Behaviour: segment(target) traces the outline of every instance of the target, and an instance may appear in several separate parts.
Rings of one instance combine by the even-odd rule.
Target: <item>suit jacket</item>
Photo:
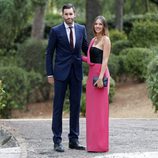
[[[75,24],[77,23],[74,24],[76,40],[75,47],[73,50],[70,46],[67,35],[66,30],[64,23],[61,24],[52,28],[50,32],[47,50],[46,55],[46,67],[47,75],[53,75],[55,79],[60,80],[64,80],[67,78],[70,71],[71,66],[73,65],[75,70],[75,74],[78,80],[82,80],[83,75],[82,74],[82,67],[81,50],[86,54],[88,47],[87,41],[86,30],[84,26],[83,25]],[[54,52],[55,54],[55,59],[54,56]]]

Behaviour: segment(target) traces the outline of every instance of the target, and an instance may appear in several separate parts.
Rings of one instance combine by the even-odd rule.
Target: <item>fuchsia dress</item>
[[[110,83],[110,77],[108,69],[105,72],[105,76],[108,77],[108,86],[100,89],[96,87],[93,86],[93,77],[95,76],[99,76],[101,68],[101,63],[92,63],[92,59],[90,60],[91,55],[94,57],[91,53],[94,53],[103,54],[103,52],[100,48],[92,47],[94,42],[94,39],[92,39],[91,43],[90,43],[87,55],[87,57],[82,56],[83,61],[88,63],[89,65],[89,71],[87,83],[86,88],[86,137],[87,151],[92,152],[107,152],[109,148],[109,106],[108,95]]]

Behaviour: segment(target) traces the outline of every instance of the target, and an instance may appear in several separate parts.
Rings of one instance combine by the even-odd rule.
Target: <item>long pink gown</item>
[[[83,61],[88,63],[89,65],[89,71],[87,83],[86,88],[86,139],[87,151],[92,152],[107,152],[109,149],[109,104],[108,97],[110,82],[110,77],[108,69],[105,72],[105,76],[108,77],[108,86],[100,89],[96,87],[93,86],[93,77],[95,76],[99,76],[101,68],[101,64],[95,64],[90,62],[90,49],[94,43],[92,38],[91,44],[90,42],[89,49],[87,55],[87,57],[83,56],[82,57]]]

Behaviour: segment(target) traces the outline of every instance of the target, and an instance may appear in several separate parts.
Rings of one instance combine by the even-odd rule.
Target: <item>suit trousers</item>
[[[77,79],[74,71],[75,71],[73,64],[70,70],[70,72],[66,80],[63,81],[57,80],[54,81],[54,98],[53,107],[52,126],[52,130],[54,135],[53,137],[53,141],[56,145],[56,143],[61,143],[62,139],[61,134],[62,136],[62,118],[63,106],[67,87],[69,87],[69,91],[70,111],[70,119],[69,124],[70,128],[68,136],[70,142],[78,141],[79,131],[79,120],[80,108],[80,104],[82,85],[82,81]]]

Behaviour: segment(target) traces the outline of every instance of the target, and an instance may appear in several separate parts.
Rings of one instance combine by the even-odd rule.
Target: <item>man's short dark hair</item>
[[[75,8],[73,4],[69,3],[68,4],[64,4],[64,6],[62,8],[62,14],[64,11],[64,9],[71,9],[72,8],[75,14]]]

